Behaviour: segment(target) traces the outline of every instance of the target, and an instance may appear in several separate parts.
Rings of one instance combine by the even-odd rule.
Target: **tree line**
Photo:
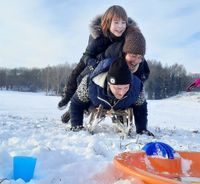
[[[15,69],[0,68],[0,89],[21,91],[34,92],[45,91],[47,95],[60,95],[63,89],[74,66],[67,63],[62,64],[55,66],[48,66],[42,69],[36,68],[29,69],[27,68],[13,68]],[[155,60],[147,60],[151,71],[149,79],[145,83],[145,89],[148,99],[160,99],[169,97],[177,94],[185,90],[186,88],[192,80],[200,76],[200,74],[187,74],[187,73],[183,65],[175,64],[171,66],[164,66],[159,62]]]
[[[145,87],[145,89],[147,93],[148,99],[160,99],[170,97],[175,95],[181,92],[186,91],[187,86],[196,78],[200,77],[200,74],[187,74],[187,72],[183,65],[180,65],[176,63],[170,66],[164,66],[159,62],[155,60],[148,60],[148,62],[150,69],[150,74],[149,78],[146,82]]]
[[[73,68],[73,65],[70,65],[66,63],[65,64],[61,64],[56,66],[48,66],[44,68],[41,69],[37,68],[30,68],[32,69],[24,68],[13,68],[15,69],[0,68],[0,89],[9,90],[19,91],[30,92],[34,92],[45,91],[47,96],[48,95],[60,95],[68,78]]]

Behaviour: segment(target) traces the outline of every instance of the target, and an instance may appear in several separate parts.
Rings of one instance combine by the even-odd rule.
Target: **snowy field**
[[[109,121],[104,123],[108,123],[108,128],[101,130],[96,134],[92,135],[85,131],[75,132],[66,131],[66,125],[61,123],[60,117],[64,111],[57,110],[57,104],[61,97],[48,96],[38,93],[30,93],[10,92],[0,91],[0,180],[11,176],[12,172],[12,157],[16,155],[24,155],[37,157],[37,163],[34,178],[28,183],[33,184],[93,184],[109,184],[113,183],[128,184],[130,181],[117,181],[115,174],[110,174],[106,171],[114,171],[112,163],[113,157],[120,152],[134,150],[140,150],[145,143],[156,140],[164,142],[170,145],[176,150],[200,151],[200,93],[184,93],[169,99],[148,101],[149,116],[148,117],[148,128],[156,135],[156,139],[152,140],[145,136],[141,136],[137,145],[134,138],[121,141],[118,134],[114,131],[113,126]],[[23,184],[23,181],[20,179],[16,181],[12,180],[5,180],[0,183],[7,184]]]

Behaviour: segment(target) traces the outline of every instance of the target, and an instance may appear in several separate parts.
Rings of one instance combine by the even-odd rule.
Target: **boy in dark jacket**
[[[72,98],[71,103],[71,109],[70,113],[71,119],[71,130],[76,131],[83,129],[83,118],[84,110],[92,107],[97,108],[100,104],[104,109],[111,110],[109,109],[118,110],[123,110],[129,108],[133,108],[134,118],[135,118],[136,132],[138,134],[144,134],[152,136],[154,135],[151,132],[147,130],[147,105],[144,94],[143,85],[140,79],[132,74],[124,58],[119,58],[115,59],[107,59],[99,64],[91,75],[86,75],[81,82],[76,92]]]

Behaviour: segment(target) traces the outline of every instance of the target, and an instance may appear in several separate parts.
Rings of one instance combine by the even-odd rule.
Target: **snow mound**
[[[105,121],[104,127],[107,123],[108,129],[100,128],[96,134],[92,135],[85,131],[75,132],[66,131],[66,125],[61,123],[60,116],[66,111],[61,111],[57,109],[57,104],[61,97],[45,96],[41,94],[10,92],[0,92],[0,175],[0,179],[11,176],[12,172],[12,157],[16,155],[24,155],[37,157],[35,176],[29,183],[34,184],[67,184],[100,183],[99,179],[95,180],[95,178],[103,177],[106,170],[113,171],[113,166],[112,161],[114,156],[120,152],[134,150],[139,150],[143,147],[145,143],[152,141],[162,141],[172,146],[175,150],[200,151],[200,131],[199,127],[200,121],[200,107],[199,103],[200,93],[184,93],[168,99],[160,100],[148,100],[148,126],[151,131],[155,133],[156,138],[152,139],[146,136],[141,136],[136,145],[136,141],[135,137],[124,140],[120,140],[119,135],[113,131],[112,123]],[[115,183],[129,183],[128,181],[119,180],[116,175],[107,175],[104,181],[108,184]],[[23,184],[23,180],[4,180],[2,184]]]

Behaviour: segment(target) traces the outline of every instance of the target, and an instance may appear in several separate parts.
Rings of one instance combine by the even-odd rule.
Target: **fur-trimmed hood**
[[[101,19],[102,15],[99,15],[95,17],[91,22],[89,26],[90,30],[90,33],[94,39],[98,38],[102,33],[103,35],[101,27]],[[137,24],[132,18],[128,17],[128,28],[129,26],[133,27],[132,26],[137,28],[139,29],[138,25]]]

